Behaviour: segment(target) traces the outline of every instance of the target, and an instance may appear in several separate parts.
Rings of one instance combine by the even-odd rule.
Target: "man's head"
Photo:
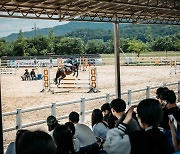
[[[148,126],[155,126],[157,127],[162,120],[163,115],[163,111],[161,106],[158,100],[154,99],[146,99],[142,100],[138,105],[137,108],[138,120],[140,124],[141,127],[144,128]]]
[[[115,117],[117,113],[124,113],[126,109],[126,104],[124,100],[118,98],[113,100],[112,99],[111,105],[110,103],[112,113]]]
[[[173,90],[167,90],[163,92],[162,92],[160,96],[160,99],[163,101],[165,101],[170,104],[175,104],[176,102],[176,96]]]
[[[159,87],[156,91],[156,97],[159,101],[161,93],[165,91],[166,90],[170,90],[166,87]]]
[[[78,123],[79,121],[79,114],[78,113],[73,111],[73,113],[72,111],[69,115],[69,121],[73,123]]]
[[[106,103],[101,106],[101,110],[104,116],[110,113],[111,110],[110,105],[109,103]]]
[[[54,129],[58,124],[58,123],[57,119],[53,116],[52,115],[48,117],[47,120],[48,130],[50,131]]]

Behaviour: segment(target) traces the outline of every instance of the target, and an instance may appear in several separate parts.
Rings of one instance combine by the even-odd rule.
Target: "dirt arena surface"
[[[42,87],[42,80],[32,81],[22,81],[21,76],[24,72],[25,68],[21,68],[17,70],[16,75],[1,75],[2,108],[3,112],[10,112],[14,111],[18,108],[24,109],[36,107],[51,104],[53,101],[58,103],[80,99],[82,97],[86,98],[105,95],[107,93],[115,93],[115,69],[113,65],[109,65],[107,66],[97,66],[98,80],[98,89],[101,91],[98,93],[87,93],[88,89],[75,89],[68,92],[63,92],[65,90],[61,88],[56,88],[55,91],[60,92],[53,94],[50,92],[45,92],[41,93]],[[174,71],[170,76],[170,66],[121,66],[121,78],[122,92],[131,89],[131,90],[143,88],[147,86],[152,86],[159,85],[164,83],[177,82],[180,78],[180,73],[175,74]],[[32,113],[23,114],[22,121],[24,122],[22,123],[31,122],[35,119],[46,119],[47,116],[50,115],[50,110],[45,110]],[[63,107],[57,112],[58,116],[64,115],[68,115],[72,111],[79,111],[80,105],[71,105]],[[15,126],[16,120],[14,115],[9,117],[3,117],[3,127],[6,128],[10,127]],[[4,141],[6,144],[15,137],[15,131],[10,132],[4,133]],[[104,102],[96,101],[88,104],[86,109],[92,109],[100,107]],[[79,78],[88,77],[88,72],[79,72]],[[57,68],[51,68],[51,78],[54,78]],[[42,74],[42,68],[37,68],[39,69],[35,70],[36,74]],[[48,131],[45,125],[40,128]],[[32,68],[28,68],[29,72]]]

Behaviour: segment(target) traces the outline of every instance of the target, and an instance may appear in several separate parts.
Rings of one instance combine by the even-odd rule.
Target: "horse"
[[[63,67],[59,68],[58,69],[56,73],[56,76],[54,80],[55,84],[58,85],[56,84],[60,85],[60,81],[66,77],[68,75],[72,74],[72,72],[74,77],[76,73],[76,79],[78,77],[78,73],[79,63],[77,62],[75,63],[72,64],[74,65],[64,65]]]

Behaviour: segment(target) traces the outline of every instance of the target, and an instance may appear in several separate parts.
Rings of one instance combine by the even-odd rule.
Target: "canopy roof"
[[[171,24],[180,25],[180,0],[0,0],[0,17],[28,18],[37,19],[47,19],[63,21],[67,20],[88,21],[112,22],[116,21],[120,23],[141,23],[148,24],[146,23],[157,24]]]

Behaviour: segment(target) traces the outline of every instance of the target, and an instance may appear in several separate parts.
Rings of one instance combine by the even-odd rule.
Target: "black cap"
[[[51,117],[50,115],[47,119],[47,125],[51,126],[57,123],[58,122],[56,118],[55,117],[51,115]]]

